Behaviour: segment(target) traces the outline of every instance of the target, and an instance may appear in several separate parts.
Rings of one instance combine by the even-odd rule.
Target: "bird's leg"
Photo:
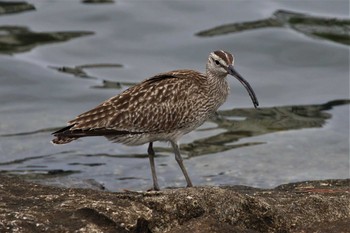
[[[187,183],[187,187],[191,187],[193,186],[189,176],[183,163],[183,160],[181,156],[178,144],[172,141],[171,142],[172,146],[174,150],[175,156],[175,158],[180,167],[185,178]]]
[[[153,183],[154,190],[160,190],[158,183],[157,178],[156,172],[154,159],[155,153],[153,149],[153,142],[150,142],[149,145],[148,150],[148,154],[151,168]]]

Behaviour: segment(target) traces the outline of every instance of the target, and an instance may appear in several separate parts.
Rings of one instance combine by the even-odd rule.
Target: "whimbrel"
[[[178,140],[183,136],[203,124],[225,101],[229,93],[229,88],[226,78],[228,74],[237,78],[247,90],[255,107],[259,105],[256,95],[249,84],[234,68],[234,55],[222,50],[210,53],[206,66],[206,74],[191,70],[177,70],[158,74],[138,84],[107,100],[91,110],[79,115],[73,120],[68,122],[68,126],[53,133],[55,137],[52,142],[56,144],[66,144],[81,137],[92,136],[105,136],[109,141],[131,145],[138,145],[149,143],[148,150],[154,190],[159,190],[154,160],[153,141],[169,141],[173,148],[176,160],[187,182],[187,186],[191,187],[192,183],[184,165],[179,149]]]

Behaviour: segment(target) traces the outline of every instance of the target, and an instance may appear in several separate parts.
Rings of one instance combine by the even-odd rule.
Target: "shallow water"
[[[147,145],[135,147],[113,144],[102,138],[88,138],[63,146],[53,146],[50,142],[52,132],[80,113],[93,107],[131,85],[157,73],[175,69],[188,68],[204,71],[207,56],[212,50],[223,49],[233,52],[236,58],[235,67],[252,85],[260,102],[261,110],[254,110],[245,89],[235,79],[230,79],[231,94],[217,117],[183,138],[181,147],[187,168],[194,184],[203,185],[239,184],[260,187],[271,187],[288,182],[314,179],[349,178],[349,46],[347,37],[342,37],[344,28],[349,28],[349,1],[298,1],[219,1],[155,1],[119,1],[103,4],[86,4],[78,1],[59,1],[38,1],[29,1],[36,9],[16,13],[0,15],[0,169],[2,173],[19,174],[45,183],[69,186],[88,186],[95,181],[110,190],[135,189],[148,189],[152,184],[147,156]],[[158,176],[161,186],[184,186],[185,182],[168,144],[156,143],[156,160]],[[294,21],[286,18],[287,14],[278,15],[279,26],[255,27],[275,18],[278,10],[291,11],[300,18]],[[224,25],[230,25],[230,31],[224,34],[215,34],[208,37],[197,34]]]

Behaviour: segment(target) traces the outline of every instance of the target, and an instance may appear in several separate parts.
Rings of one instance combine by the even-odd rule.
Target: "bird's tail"
[[[62,137],[58,136],[51,141],[54,144],[66,144],[79,138],[77,137]]]
[[[63,128],[53,133],[52,133],[55,137],[51,142],[54,144],[66,144],[79,138],[80,137],[68,136],[69,134],[70,136],[70,128],[71,128],[75,125],[70,125],[68,126]]]

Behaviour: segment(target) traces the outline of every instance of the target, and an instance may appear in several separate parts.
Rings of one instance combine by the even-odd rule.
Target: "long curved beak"
[[[252,88],[248,82],[236,71],[232,65],[229,65],[228,68],[228,73],[238,79],[241,83],[246,89],[248,92],[251,98],[255,108],[257,108],[258,105],[259,107],[259,103],[255,94]]]

